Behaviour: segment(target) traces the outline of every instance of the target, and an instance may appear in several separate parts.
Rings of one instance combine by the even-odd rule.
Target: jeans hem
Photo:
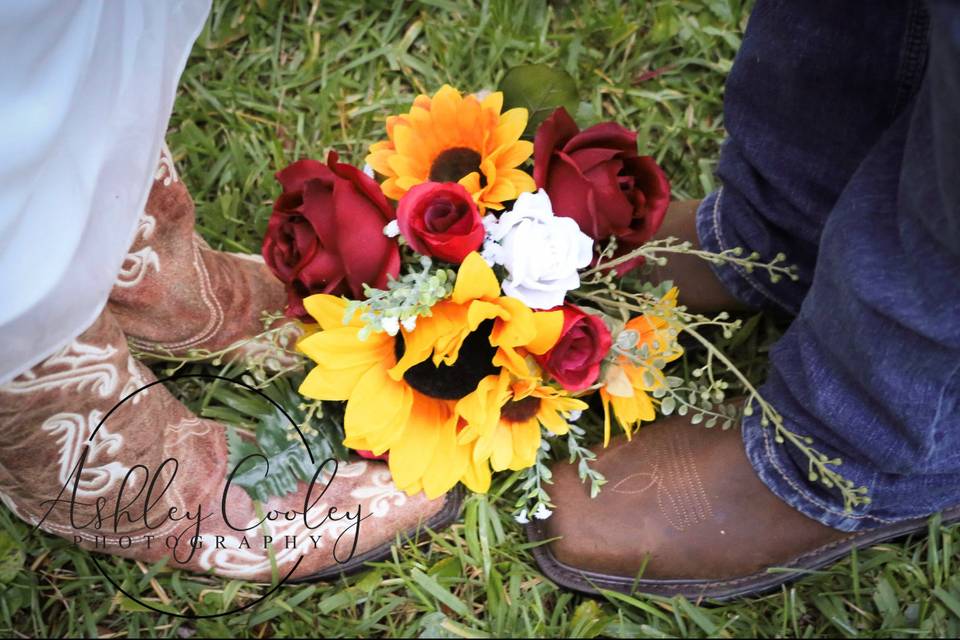
[[[772,305],[795,316],[799,310],[796,305],[791,304],[778,295],[752,273],[739,265],[730,262],[716,263],[711,262],[710,266],[717,277],[733,296],[750,307],[760,308]],[[740,245],[728,241],[723,233],[722,226],[723,209],[723,186],[710,194],[701,202],[696,215],[697,234],[702,250],[719,253],[733,249]],[[743,246],[744,251],[748,254],[752,251],[751,247]]]
[[[793,445],[776,443],[773,432],[775,426],[761,426],[759,412],[745,417],[742,422],[742,435],[747,457],[761,481],[772,492],[790,506],[807,516],[829,527],[850,532],[865,530],[917,517],[912,515],[901,518],[884,518],[869,514],[845,512],[838,495],[835,502],[829,502],[815,495],[808,485],[809,481],[790,473],[794,463],[785,459],[788,455],[786,447]]]

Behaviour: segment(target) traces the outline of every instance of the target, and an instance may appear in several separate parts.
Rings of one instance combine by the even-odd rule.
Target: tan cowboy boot
[[[414,536],[420,526],[442,527],[456,517],[460,499],[454,494],[430,502],[422,494],[410,497],[395,488],[386,465],[372,461],[352,462],[326,465],[314,485],[300,484],[295,494],[263,503],[260,515],[243,488],[228,485],[229,474],[224,426],[195,416],[158,383],[152,373],[130,355],[123,332],[108,310],[91,327],[57,354],[0,388],[0,498],[20,519],[93,550],[154,562],[169,557],[168,567],[253,580],[271,579],[270,549],[274,552],[280,575],[297,579],[326,577],[360,568],[364,561],[385,558],[397,537]],[[292,514],[261,527],[256,524],[273,511]]]
[[[179,356],[200,352],[214,353],[264,332],[263,312],[279,313],[287,300],[283,286],[271,273],[259,255],[228,253],[212,250],[194,230],[195,210],[190,194],[179,178],[165,144],[152,188],[136,236],[110,296],[109,308],[134,347],[143,352]],[[291,353],[299,331],[289,322],[273,346],[288,346]],[[263,352],[267,347],[265,340],[243,343],[242,352],[247,357]]]
[[[550,492],[557,509],[548,520],[531,522],[526,530],[533,541],[556,540],[534,548],[535,559],[546,575],[565,587],[588,592],[606,589],[662,595],[726,599],[762,592],[844,557],[852,550],[927,528],[926,517],[854,533],[831,529],[801,514],[774,495],[757,477],[745,454],[739,429],[708,429],[690,424],[689,418],[674,417],[643,428],[628,441],[622,438],[600,451],[595,466],[608,480],[595,500],[590,498],[573,465],[560,464],[553,467],[555,484]],[[944,513],[944,521],[960,519],[960,508]],[[772,567],[795,570],[771,572]]]

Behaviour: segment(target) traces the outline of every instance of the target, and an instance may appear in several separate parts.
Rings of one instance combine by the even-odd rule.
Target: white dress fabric
[[[152,182],[181,73],[210,8],[208,0],[3,0],[0,4],[0,385],[56,352],[91,325],[102,310],[135,233]]]

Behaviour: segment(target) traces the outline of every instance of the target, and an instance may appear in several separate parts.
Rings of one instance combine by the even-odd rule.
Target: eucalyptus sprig
[[[396,335],[402,325],[408,332],[413,330],[419,317],[430,316],[432,306],[452,293],[456,276],[455,272],[448,268],[437,268],[430,257],[421,256],[419,262],[421,270],[412,270],[397,279],[389,277],[386,289],[378,289],[364,285],[365,299],[348,302],[343,323],[349,322],[357,313],[364,326],[360,333],[361,340],[373,332],[385,332],[390,335]]]
[[[281,313],[262,312],[261,318],[264,328],[260,333],[238,340],[220,349],[214,350],[190,348],[185,354],[176,355],[165,349],[146,349],[135,341],[128,341],[129,352],[136,358],[147,362],[167,364],[164,369],[165,375],[172,375],[188,364],[195,363],[205,363],[218,367],[241,359],[246,371],[254,375],[260,385],[266,385],[276,379],[304,370],[306,358],[296,350],[296,341],[302,333],[293,323],[276,323],[285,316]]]
[[[795,281],[799,278],[797,266],[786,263],[787,258],[785,254],[779,252],[771,261],[762,261],[759,252],[753,252],[745,256],[742,247],[736,247],[719,252],[712,252],[701,249],[695,249],[690,241],[681,241],[673,236],[661,239],[649,241],[641,246],[619,256],[614,256],[617,245],[616,239],[612,238],[602,250],[595,266],[581,273],[581,284],[608,283],[612,281],[611,269],[642,257],[651,263],[661,266],[665,265],[668,258],[664,254],[679,254],[696,256],[714,264],[728,263],[741,268],[749,274],[757,270],[766,272],[772,283],[776,283],[785,277]]]
[[[535,463],[522,471],[522,480],[520,484],[520,495],[514,505],[514,519],[521,524],[529,523],[531,516],[540,519],[545,519],[551,515],[554,506],[543,484],[552,484],[552,472],[547,464],[551,459],[551,445],[549,439],[543,438],[537,451]]]
[[[520,487],[521,494],[514,505],[514,518],[521,523],[527,523],[530,517],[544,519],[550,516],[554,505],[544,485],[552,483],[552,473],[547,465],[553,449],[551,442],[558,439],[550,435],[542,439],[535,464],[524,470]],[[582,483],[589,483],[591,498],[596,497],[607,480],[602,473],[590,466],[596,459],[596,454],[585,445],[586,430],[571,422],[565,439],[568,452],[568,460],[571,464],[576,463],[578,476]]]
[[[689,312],[685,307],[679,306],[670,311],[679,329],[700,344],[706,352],[706,363],[692,372],[694,378],[706,377],[704,382],[688,381],[668,375],[652,394],[663,416],[675,412],[681,415],[691,414],[691,422],[711,427],[719,424],[728,429],[741,414],[749,416],[759,409],[761,426],[773,428],[777,444],[790,443],[808,459],[808,479],[840,492],[847,513],[857,506],[871,503],[867,487],[856,486],[837,470],[843,460],[825,455],[814,447],[812,438],[796,433],[787,427],[782,416],[759,392],[746,376],[700,329],[707,327],[717,328],[727,340],[740,328],[741,322],[722,312],[712,317]],[[731,263],[747,271],[763,270],[774,283],[785,277],[797,280],[797,267],[785,263],[786,257],[779,253],[772,261],[762,262],[755,252],[743,258],[743,249],[737,248],[717,253],[692,248],[691,243],[669,238],[652,242],[615,258],[616,242],[612,241],[602,250],[597,265],[581,274],[581,288],[570,294],[617,318],[655,312],[658,298],[649,284],[637,291],[627,290],[612,268],[641,256],[659,265],[665,264],[668,258],[664,254],[693,255],[713,263]],[[742,410],[734,403],[724,403],[731,385],[714,372],[715,363],[721,365],[736,381],[745,394]],[[617,354],[643,365],[644,359],[628,351]]]

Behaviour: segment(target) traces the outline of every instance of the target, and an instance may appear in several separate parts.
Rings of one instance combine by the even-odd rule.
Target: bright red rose
[[[399,229],[412,248],[419,253],[456,264],[460,264],[468,254],[480,248],[484,239],[484,229],[478,208],[467,190],[457,182],[440,183],[426,182],[413,187],[399,201],[397,215]]]
[[[651,156],[640,156],[637,151],[637,134],[613,122],[601,123],[581,131],[562,106],[540,125],[535,136],[534,177],[537,187],[545,189],[550,198],[555,214],[574,218],[584,233],[603,243],[612,235],[618,238],[619,254],[632,250],[650,239],[660,226],[670,201],[670,185],[664,173]],[[641,263],[641,258],[618,267],[617,271],[622,274]]]
[[[541,356],[535,356],[538,362],[548,374],[569,391],[581,391],[592,385],[599,376],[600,364],[611,348],[612,338],[609,329],[600,317],[588,314],[578,307],[569,303],[561,307],[564,315],[564,321],[561,336],[553,348]]]
[[[337,154],[331,151],[326,164],[308,159],[295,162],[275,175],[284,190],[275,202],[262,248],[262,255],[273,273],[286,285],[288,297],[287,316],[310,320],[302,304],[303,297],[319,293],[347,296],[356,299],[364,299],[363,284],[379,288],[386,287],[387,275],[398,276],[400,259],[397,243],[383,234],[383,228],[396,215],[376,182],[355,167],[339,163]]]

